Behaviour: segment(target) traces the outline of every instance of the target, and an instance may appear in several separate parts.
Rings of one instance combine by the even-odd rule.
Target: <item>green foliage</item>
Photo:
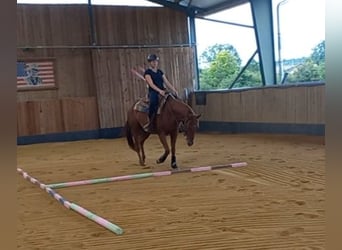
[[[201,62],[207,66],[207,67],[200,69],[200,88],[204,90],[215,89],[225,89],[229,88],[237,76],[241,69],[241,60],[239,55],[236,49],[232,45],[228,44],[216,44],[209,47],[204,51],[200,57]],[[261,86],[261,78],[260,74],[259,65],[254,59],[252,62],[234,85],[234,88],[241,87],[252,86]]]
[[[204,51],[200,57],[201,62],[206,66],[200,69],[200,88],[204,90],[217,89],[228,89],[242,69],[241,64],[241,60],[235,48],[229,44],[215,44]],[[289,83],[308,82],[325,80],[325,41],[322,41],[312,49],[312,54],[305,61],[305,62],[292,68],[288,73],[287,82]],[[234,88],[262,86],[262,82],[259,65],[257,61],[253,60],[236,82]]]
[[[238,80],[234,86],[234,88],[247,87],[258,87],[262,86],[262,81],[261,77],[259,64],[257,61],[253,60],[251,62],[243,73]]]
[[[325,80],[325,41],[323,41],[317,45],[313,48],[313,51],[309,58],[307,58],[303,64],[299,65],[289,72],[288,79],[287,77],[287,82],[291,83],[302,82],[307,82],[320,81]]]
[[[294,69],[291,74],[290,73],[287,79],[287,82],[291,83],[302,82],[309,82],[322,80],[323,74],[325,75],[324,71],[321,66],[317,64],[310,58],[305,61],[305,62]]]
[[[221,89],[228,88],[231,83],[239,72],[239,66],[236,57],[230,54],[230,52],[222,50],[218,52],[208,68],[201,70],[200,75],[201,89],[205,90],[210,89]]]
[[[324,63],[325,59],[325,41],[321,41],[313,50],[313,53],[311,54],[311,58],[315,64],[319,64]]]
[[[240,67],[241,61],[240,57],[237,51],[232,45],[228,44],[216,44],[212,46],[210,46],[204,51],[200,57],[200,61],[205,64],[207,64],[213,62],[216,58],[219,52],[223,51],[227,51],[228,52],[234,57],[235,57],[238,64]]]

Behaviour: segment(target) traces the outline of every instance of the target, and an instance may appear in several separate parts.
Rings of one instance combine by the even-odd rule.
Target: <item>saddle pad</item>
[[[147,113],[149,112],[149,100],[146,98],[142,98],[138,100],[134,106],[134,110]],[[159,103],[158,107],[157,114],[160,114],[162,109],[165,104],[168,97],[172,95],[168,94],[165,98],[161,98],[159,99]]]
[[[149,101],[144,98],[139,100],[138,100],[134,106],[134,108],[132,109],[139,111],[139,112],[143,112],[148,113],[149,109]]]

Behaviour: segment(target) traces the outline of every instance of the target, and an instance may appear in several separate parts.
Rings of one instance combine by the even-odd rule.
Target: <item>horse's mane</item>
[[[165,97],[166,99],[170,97],[171,98],[175,100],[177,102],[181,104],[186,106],[189,111],[191,111],[192,114],[195,114],[194,110],[186,103],[179,97],[173,93],[168,93],[166,97]]]

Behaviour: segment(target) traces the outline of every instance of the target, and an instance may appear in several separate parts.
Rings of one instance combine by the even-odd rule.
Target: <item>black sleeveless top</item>
[[[163,90],[165,89],[164,85],[163,76],[164,73],[159,69],[155,72],[151,69],[147,69],[144,74],[144,76],[146,75],[150,75],[154,84],[160,89]],[[149,91],[156,91],[150,87],[149,86]]]

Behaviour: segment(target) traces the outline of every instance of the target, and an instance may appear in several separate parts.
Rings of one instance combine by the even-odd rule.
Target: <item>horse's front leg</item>
[[[145,158],[143,146],[143,142],[141,140],[140,135],[137,140],[135,145],[135,149],[138,155],[139,159],[139,163],[141,166],[145,166]]]
[[[133,137],[135,141],[134,146],[134,150],[135,150],[137,154],[139,159],[139,163],[141,166],[145,166],[145,155],[143,146],[144,142],[145,139],[140,135],[134,135]]]
[[[170,151],[169,147],[167,143],[166,136],[164,133],[160,133],[158,134],[161,144],[162,142],[162,144],[164,148],[164,153],[157,161],[156,160],[157,164],[163,163],[166,159],[168,156],[170,152]]]
[[[149,134],[145,134],[144,137],[143,135],[140,143],[141,147],[140,145],[141,152],[142,162],[145,163],[146,155],[145,157],[144,144],[145,140],[149,137]]]
[[[176,132],[171,133],[170,138],[171,136],[171,157],[172,155],[171,162],[171,166],[173,169],[177,169],[178,168],[176,160],[176,143],[178,132],[179,131],[174,131]]]

